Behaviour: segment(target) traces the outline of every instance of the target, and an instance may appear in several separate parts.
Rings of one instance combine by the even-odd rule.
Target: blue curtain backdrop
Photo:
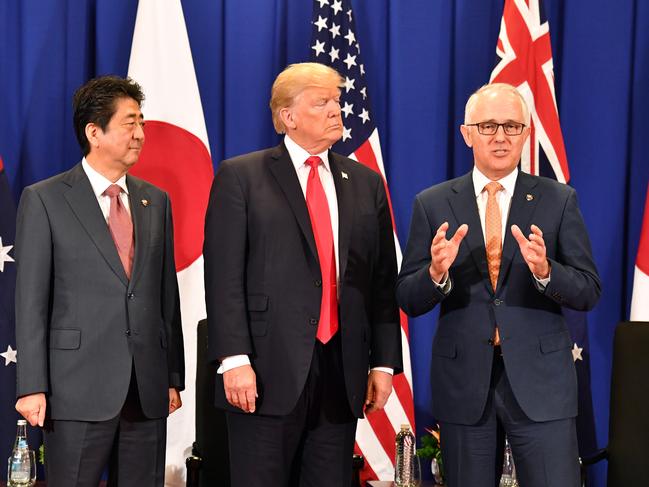
[[[571,184],[577,189],[604,286],[601,302],[589,316],[593,396],[599,446],[607,443],[612,337],[615,324],[628,316],[633,268],[649,171],[645,144],[649,137],[649,28],[649,3],[641,0],[575,0],[571,1],[545,0],[545,7],[550,23],[558,104],[572,177]],[[472,155],[463,144],[458,129],[467,95],[487,81],[494,62],[503,0],[354,0],[353,4],[375,118],[379,128],[398,231],[404,246],[414,195],[428,186],[466,172],[472,165]],[[71,95],[87,78],[106,73],[126,74],[137,4],[132,0],[5,0],[0,3],[0,150],[16,198],[24,186],[73,166],[81,157],[71,127]],[[309,59],[311,0],[188,0],[183,3],[215,166],[223,158],[276,144],[267,103],[272,80],[286,64]],[[436,313],[411,321],[411,344],[418,429],[431,425],[428,371]],[[599,468],[596,485],[604,485],[604,472]]]

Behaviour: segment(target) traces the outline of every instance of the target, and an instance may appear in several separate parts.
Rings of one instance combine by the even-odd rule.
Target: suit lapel
[[[457,221],[457,227],[464,223],[468,224],[469,230],[461,245],[466,245],[482,278],[489,291],[493,293],[489,278],[484,239],[471,173],[471,171],[464,176],[458,179],[452,188],[453,192],[449,196],[448,201]],[[453,237],[447,234],[447,238]],[[438,229],[431,229],[434,232]]]
[[[127,184],[129,191],[129,201],[135,236],[135,253],[131,278],[131,283],[135,282],[141,271],[146,257],[146,252],[149,246],[150,224],[150,208],[148,202],[145,206],[144,201],[151,202],[150,197],[139,181],[127,175]]]
[[[316,247],[310,219],[304,195],[301,188],[296,172],[287,150],[282,142],[271,154],[270,170],[277,181],[287,200],[293,212],[312,254],[316,261],[318,260]]]
[[[329,161],[336,190],[338,209],[338,220],[339,272],[340,281],[342,284],[348,260],[349,246],[354,215],[354,202],[353,187],[349,179],[343,179],[342,174],[344,167],[344,161],[337,155],[329,150]]]
[[[531,219],[537,205],[542,196],[536,188],[538,182],[536,178],[522,172],[519,172],[511,202],[508,220],[506,225],[501,264],[498,278],[497,289],[500,289],[509,271],[515,253],[519,251],[519,247],[511,232],[511,225],[517,224],[524,234],[527,234]]]
[[[72,210],[108,264],[125,286],[128,286],[128,280],[121,262],[115,245],[90,183],[80,163],[69,171],[63,182],[71,187],[63,194]]]

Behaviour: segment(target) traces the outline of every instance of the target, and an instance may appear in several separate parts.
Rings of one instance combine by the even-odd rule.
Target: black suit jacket
[[[505,369],[513,391],[524,412],[534,421],[544,421],[577,416],[577,384],[571,349],[573,345],[561,311],[562,306],[578,310],[590,310],[600,297],[601,286],[591,253],[590,243],[573,188],[549,179],[519,173],[510,207],[497,286],[495,293],[488,276],[485,246],[471,173],[432,187],[416,196],[409,238],[397,286],[398,302],[412,316],[424,314],[441,302],[439,321],[432,348],[433,413],[437,420],[462,424],[475,424],[482,415],[489,390],[493,353],[490,342],[496,323],[499,328]],[[437,229],[445,221],[449,222],[448,236],[452,236],[462,223],[468,224],[469,230],[449,271],[453,289],[445,296],[432,282],[429,275],[431,241]],[[543,292],[539,290],[510,230],[516,223],[527,236],[533,223],[542,229],[551,269],[551,280]]]
[[[304,387],[313,353],[321,300],[321,277],[315,242],[304,196],[288,152],[283,143],[278,147],[241,156],[221,163],[213,184],[206,219],[204,254],[207,310],[209,329],[209,358],[213,360],[237,354],[248,354],[256,373],[259,396],[256,411],[261,414],[286,415],[293,409]],[[342,356],[348,400],[354,414],[361,417],[369,365],[393,367],[397,374],[401,369],[401,334],[394,290],[396,267],[393,230],[384,184],[379,175],[351,159],[329,152],[329,161],[335,184],[339,211],[339,309]],[[219,374],[216,386],[216,403],[218,407],[229,408],[224,396],[222,378]]]
[[[25,188],[18,208],[16,248],[17,256],[16,333],[19,356],[17,371],[17,396],[46,392],[49,418],[60,420],[100,421],[116,417],[128,393],[132,367],[135,367],[142,409],[147,417],[158,418],[168,416],[168,387],[184,388],[184,359],[177,284],[173,253],[173,230],[168,196],[156,187],[135,177],[127,176],[130,207],[135,233],[135,253],[131,281],[127,278],[105,220],[82,165],[77,165],[68,171]]]

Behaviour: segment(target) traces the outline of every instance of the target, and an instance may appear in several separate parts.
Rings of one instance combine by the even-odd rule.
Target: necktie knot
[[[305,164],[309,166],[313,169],[317,169],[317,168],[322,162],[321,158],[318,156],[310,156],[305,162]]]
[[[487,192],[489,196],[494,196],[497,192],[503,190],[503,186],[499,183],[494,181],[492,181],[485,185],[484,191],[488,191]]]
[[[104,192],[105,195],[112,198],[119,195],[122,191],[122,189],[119,185],[115,184],[111,184]]]

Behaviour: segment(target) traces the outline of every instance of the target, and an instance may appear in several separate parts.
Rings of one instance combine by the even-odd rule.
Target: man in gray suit
[[[184,386],[184,354],[174,256],[170,201],[163,191],[126,173],[137,161],[144,142],[141,87],[132,80],[109,76],[91,80],[74,94],[74,126],[85,158],[70,170],[24,189],[18,211],[16,247],[17,253],[16,328],[18,355],[16,409],[32,424],[44,428],[48,486],[97,486],[104,469],[109,465],[109,484],[123,486],[163,486],[167,415],[181,406],[180,393]]]
[[[511,444],[520,485],[527,487],[578,487],[579,475],[575,417],[577,413],[577,382],[571,349],[573,344],[562,314],[562,306],[578,310],[590,310],[600,298],[601,286],[574,188],[555,181],[519,172],[517,167],[529,130],[530,114],[523,98],[512,85],[494,84],[481,88],[468,100],[461,132],[474,157],[474,169],[463,176],[427,189],[416,196],[408,242],[396,290],[399,303],[410,316],[422,315],[440,304],[440,318],[432,347],[431,378],[433,385],[433,414],[440,422],[444,464],[449,487],[492,487],[498,484],[497,461],[506,433]]]

